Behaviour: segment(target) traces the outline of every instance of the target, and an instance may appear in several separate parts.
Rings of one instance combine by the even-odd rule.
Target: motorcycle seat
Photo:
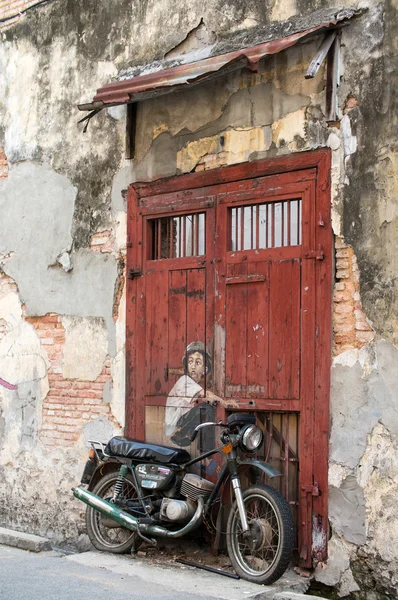
[[[190,460],[190,455],[186,450],[174,447],[170,447],[140,442],[120,436],[116,436],[109,441],[105,449],[106,454],[110,456],[123,457],[143,461],[159,462],[163,464],[184,464]]]

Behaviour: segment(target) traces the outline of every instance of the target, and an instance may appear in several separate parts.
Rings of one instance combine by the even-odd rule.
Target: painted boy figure
[[[165,418],[165,433],[173,443],[179,446],[190,446],[190,438],[195,427],[201,423],[215,420],[215,403],[225,404],[225,401],[206,388],[210,384],[212,368],[210,356],[202,341],[193,341],[187,347],[183,359],[184,375],[180,377],[169,393],[166,405]],[[214,448],[215,433],[213,428],[206,428],[202,433],[202,452]]]

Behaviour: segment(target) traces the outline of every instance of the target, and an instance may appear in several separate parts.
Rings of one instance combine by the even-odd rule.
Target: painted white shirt
[[[193,399],[198,393],[202,391],[202,387],[197,383],[188,375],[184,375],[175,383],[168,396],[165,412],[165,435],[170,436],[174,433],[178,420],[193,407]]]

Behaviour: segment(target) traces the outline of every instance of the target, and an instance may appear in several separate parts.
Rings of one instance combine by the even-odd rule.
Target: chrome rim
[[[235,557],[241,569],[248,574],[257,577],[262,576],[270,571],[278,557],[281,547],[281,524],[279,516],[270,502],[265,497],[254,494],[244,498],[244,501],[248,522],[254,543],[244,536],[238,512],[239,511],[235,510],[231,526],[231,543]]]

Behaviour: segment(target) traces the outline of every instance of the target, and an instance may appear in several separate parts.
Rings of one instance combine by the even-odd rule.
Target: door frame
[[[180,210],[182,201],[188,207],[191,196],[197,199],[200,189],[236,181],[312,168],[316,169],[315,228],[315,251],[313,256],[315,265],[315,329],[314,378],[314,405],[316,409],[316,425],[311,428],[313,432],[313,485],[300,489],[301,498],[312,496],[312,510],[307,513],[308,524],[312,521],[312,539],[307,539],[308,547],[313,550],[301,558],[301,564],[309,566],[312,561],[316,563],[325,560],[327,556],[328,521],[327,517],[328,477],[329,411],[332,332],[332,296],[333,236],[331,224],[331,152],[328,148],[280,157],[244,163],[212,170],[161,179],[151,182],[141,182],[130,184],[128,191],[126,285],[126,435],[132,435],[134,403],[134,367],[137,347],[140,341],[139,332],[134,332],[136,313],[140,300],[136,295],[136,279],[129,279],[129,272],[136,270],[142,248],[141,232],[137,230],[137,224],[129,207],[134,203],[137,207],[162,202],[167,198],[172,204],[174,195],[175,209]],[[207,192],[203,189],[204,199]]]

